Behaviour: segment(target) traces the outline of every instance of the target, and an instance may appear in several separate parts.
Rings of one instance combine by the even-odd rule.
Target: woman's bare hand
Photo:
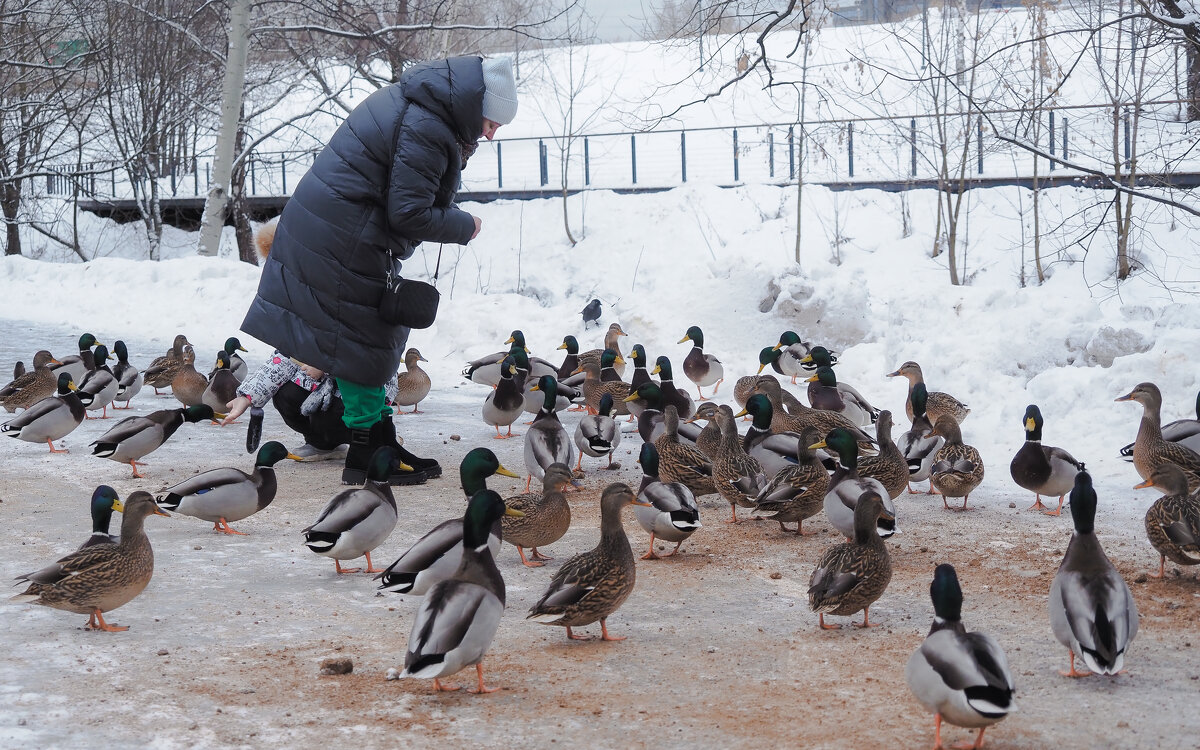
[[[228,402],[226,415],[220,424],[223,426],[228,425],[239,417],[251,406],[251,402],[249,398],[245,396],[240,396]]]

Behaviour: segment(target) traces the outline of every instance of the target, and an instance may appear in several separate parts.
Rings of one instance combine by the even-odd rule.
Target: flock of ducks
[[[505,608],[505,585],[495,559],[503,540],[515,545],[523,565],[541,568],[550,558],[543,550],[563,537],[571,526],[570,492],[577,491],[585,457],[611,462],[623,435],[640,438],[641,486],[610,482],[600,495],[601,535],[596,547],[561,564],[526,619],[565,628],[568,639],[587,638],[574,630],[599,622],[602,640],[612,640],[606,621],[630,595],[636,583],[636,559],[620,518],[627,505],[651,540],[643,561],[671,557],[701,527],[699,497],[716,494],[730,505],[729,524],[740,523],[738,508],[778,522],[782,531],[804,536],[803,522],[821,513],[847,540],[822,551],[809,578],[808,601],[821,629],[838,628],[824,617],[864,614],[860,627],[872,627],[868,610],[885,592],[894,574],[886,540],[901,528],[895,500],[925,480],[949,510],[963,510],[984,477],[984,460],[962,435],[970,408],[949,394],[928,389],[919,364],[907,361],[890,374],[909,380],[905,409],[912,427],[896,435],[892,412],[878,408],[835,374],[837,355],[788,331],[760,352],[758,372],[735,381],[732,406],[712,402],[725,376],[721,360],[704,350],[704,332],[692,325],[679,342],[693,344],[681,367],[697,396],[673,383],[671,359],[660,355],[652,366],[641,343],[630,348],[631,369],[619,343],[625,330],[613,323],[599,349],[581,352],[575,336],[563,337],[561,364],[532,356],[519,329],[505,343],[508,348],[466,364],[464,377],[491,387],[482,404],[481,418],[497,439],[522,438],[527,491],[505,499],[485,485],[491,475],[517,477],[486,447],[470,449],[459,466],[467,512],[435,526],[389,566],[377,570],[370,556],[396,528],[399,511],[387,477],[406,468],[394,450],[383,447],[372,457],[364,484],[339,491],[302,533],[308,549],[334,560],[337,573],[358,572],[341,564],[362,557],[382,590],[422,597],[399,676],[433,679],[436,690],[458,689],[441,679],[475,666],[477,692],[488,692],[481,667]],[[113,344],[119,365],[109,369],[107,348],[85,333],[78,356],[57,359],[44,350],[0,392],[0,406],[20,413],[0,428],[5,435],[53,446],[95,411],[134,397],[143,384],[170,389],[183,406],[123,420],[92,443],[95,455],[138,467],[184,423],[218,419],[246,371],[237,339],[227,341],[208,376],[196,371],[194,347],[180,334],[167,353],[138,374],[122,341]],[[279,442],[262,445],[250,473],[231,467],[211,469],[164,489],[158,498],[136,491],[123,503],[108,485],[98,487],[92,497],[93,534],[81,549],[20,580],[29,585],[16,599],[89,615],[89,627],[116,631],[102,616],[136,597],[150,580],[154,560],[142,521],[164,509],[206,520],[226,534],[241,534],[228,525],[268,508],[278,489],[274,466],[294,456]],[[1097,497],[1085,466],[1066,450],[1042,444],[1043,414],[1031,404],[1023,417],[1025,441],[1010,462],[1011,479],[1037,497],[1033,507],[1058,515],[1068,494],[1074,531],[1049,593],[1050,628],[1070,654],[1069,675],[1116,674],[1137,631],[1137,605],[1094,534]],[[961,622],[962,592],[953,566],[938,565],[930,589],[935,618],[928,636],[908,662],[906,676],[913,695],[935,715],[937,747],[942,721],[982,732],[1014,710],[1014,684],[1003,651],[988,635],[967,631]],[[1135,401],[1144,408],[1137,439],[1122,451],[1148,486],[1164,493],[1146,513],[1146,534],[1160,556],[1159,578],[1168,558],[1179,565],[1200,565],[1200,396],[1196,418],[1161,426],[1161,392],[1144,382],[1117,401]],[[402,398],[415,409],[431,388],[418,351],[404,357],[412,382]],[[783,386],[805,378],[807,405]],[[119,539],[107,535],[112,512],[123,513]],[[580,411],[572,435],[558,415]],[[524,413],[532,416],[522,436],[511,429]],[[655,540],[676,544],[671,554],[656,554]],[[1060,498],[1053,511],[1042,504],[1042,496]]]

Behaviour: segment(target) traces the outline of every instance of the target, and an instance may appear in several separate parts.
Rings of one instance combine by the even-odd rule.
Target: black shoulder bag
[[[417,280],[404,278],[395,273],[395,261],[389,250],[389,259],[392,264],[388,271],[384,293],[381,300],[379,311],[382,318],[390,324],[403,326],[413,329],[426,329],[434,323],[440,299],[440,292],[431,284]],[[439,274],[442,246],[440,245],[433,281],[436,282]]]

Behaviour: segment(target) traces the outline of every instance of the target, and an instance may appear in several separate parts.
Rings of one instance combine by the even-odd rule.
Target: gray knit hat
[[[516,86],[511,59],[507,57],[482,58],[482,70],[485,88],[482,106],[483,117],[501,125],[509,124],[515,119],[518,104]]]

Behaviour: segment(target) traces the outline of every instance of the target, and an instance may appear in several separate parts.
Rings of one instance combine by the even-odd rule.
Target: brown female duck
[[[1168,462],[1176,464],[1184,473],[1188,480],[1189,491],[1194,492],[1200,487],[1200,454],[1181,444],[1167,441],[1162,437],[1161,416],[1162,395],[1158,387],[1151,382],[1142,382],[1129,393],[1115,401],[1136,401],[1143,406],[1143,414],[1132,453],[1134,466],[1143,480],[1148,480],[1158,466]]]
[[[892,564],[885,544],[875,531],[877,523],[886,513],[881,497],[876,492],[867,491],[859,498],[854,511],[854,541],[835,545],[822,555],[810,579],[808,598],[811,611],[819,613],[819,626],[823,629],[837,629],[837,625],[826,625],[823,620],[824,614],[847,616],[863,610],[864,618],[861,628],[873,627],[869,622],[869,608],[884,592],[892,577]]]
[[[935,461],[931,469],[931,485],[937,489],[943,497],[944,507],[951,509],[946,502],[946,497],[963,497],[963,506],[957,510],[966,510],[970,493],[976,489],[983,480],[985,472],[984,465],[977,449],[972,446],[963,443],[960,427],[953,417],[944,414],[935,423],[929,436],[940,436],[945,439],[945,443],[935,456]]]
[[[1156,579],[1164,576],[1165,560],[1169,558],[1176,564],[1187,566],[1200,564],[1200,494],[1189,494],[1187,478],[1179,467],[1169,462],[1156,467],[1150,478],[1134,487],[1137,489],[1153,487],[1165,493],[1148,508],[1145,518],[1145,528],[1151,544],[1160,555],[1160,568],[1157,574],[1150,574]]]
[[[633,590],[636,578],[635,559],[621,521],[621,510],[629,505],[650,507],[649,503],[639,499],[628,485],[615,482],[604,489],[601,499],[601,540],[594,549],[568,560],[557,572],[543,596],[530,610],[527,618],[541,623],[564,626],[570,639],[586,640],[585,636],[576,636],[571,629],[599,621],[603,640],[624,640],[608,635],[606,619],[617,610]]]
[[[18,602],[29,602],[89,616],[88,629],[123,631],[129,628],[106,623],[102,614],[124,605],[140,594],[150,582],[154,567],[153,551],[144,530],[144,519],[150,515],[169,515],[157,508],[152,495],[143,491],[134,491],[124,504],[119,543],[87,546],[60,559],[50,566],[19,578],[31,582],[26,590],[11,600]]]
[[[54,395],[57,383],[57,378],[52,366],[60,363],[46,350],[39,350],[33,358],[33,370],[15,376],[13,380],[0,390],[0,403],[7,412],[11,413],[18,409],[26,409],[44,398]]]
[[[926,402],[927,413],[931,422],[935,425],[941,415],[950,415],[959,423],[965,420],[970,411],[967,405],[946,393],[928,390]],[[886,376],[891,377],[903,376],[909,381],[909,388],[906,403],[906,413],[911,421],[914,417],[911,405],[912,390],[919,383],[924,384],[922,369],[919,364],[914,361],[906,361],[895,371]]]
[[[396,406],[413,406],[412,414],[422,413],[418,410],[419,402],[427,397],[431,389],[431,380],[428,374],[420,367],[419,362],[428,362],[416,348],[410,348],[406,351],[404,359],[405,371],[397,376],[397,387]]]
[[[538,548],[558,541],[568,531],[571,520],[571,511],[566,496],[567,488],[575,485],[570,468],[566,464],[554,463],[548,467],[542,481],[542,491],[522,494],[504,498],[505,507],[522,512],[524,516],[506,516],[501,519],[503,534],[502,539],[516,546],[522,562],[526,567],[542,567],[545,560],[554,559],[538,552]],[[524,548],[530,548],[530,555],[526,557]]]

